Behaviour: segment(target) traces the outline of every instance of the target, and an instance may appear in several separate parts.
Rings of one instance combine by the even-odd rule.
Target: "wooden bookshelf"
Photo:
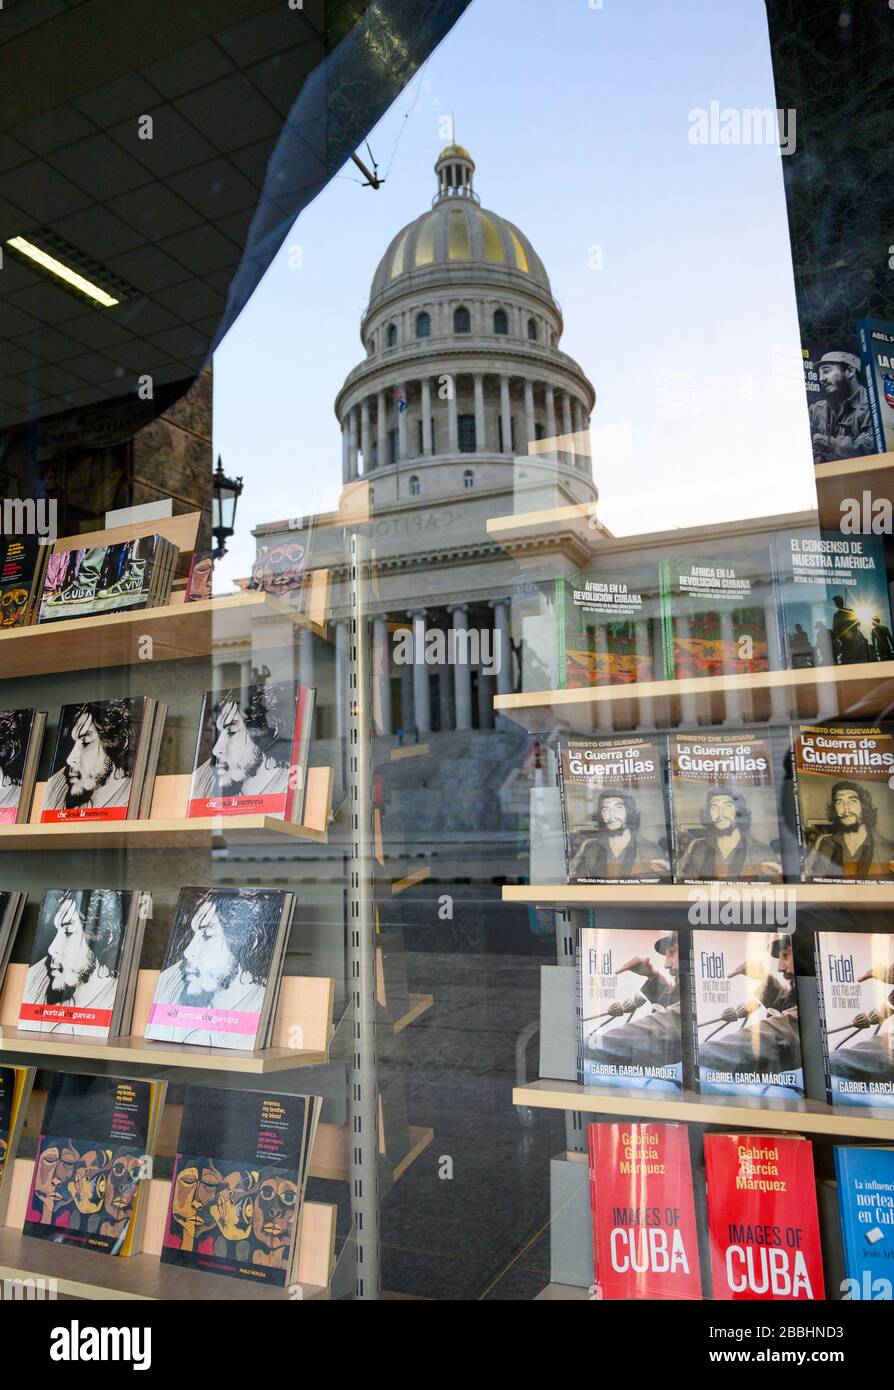
[[[820,702],[824,700],[838,718],[872,718],[881,716],[894,702],[894,662],[870,662],[844,666],[789,670],[561,690],[532,691],[495,696],[493,708],[534,733],[556,727],[582,733],[607,732],[613,728],[645,728],[676,724],[691,717],[690,704],[696,709],[704,724],[721,724],[734,698],[745,718],[761,722],[775,718],[820,719]],[[785,705],[785,714],[777,712],[777,701]]]
[[[326,607],[328,600],[328,571],[314,571],[306,613],[299,613],[273,595],[252,591],[188,604],[183,597],[164,606],[132,612],[116,613],[0,631],[0,668],[5,679],[134,664],[150,650],[152,661],[206,657],[219,650],[291,644],[297,629],[306,628],[324,636],[326,629]],[[151,649],[147,648],[146,639],[151,639]]]
[[[568,1081],[542,1079],[513,1089],[513,1105],[603,1115],[722,1126],[728,1130],[749,1129],[870,1139],[886,1144],[894,1143],[894,1109],[887,1110],[859,1107],[832,1107],[823,1102],[808,1100],[772,1100],[765,1097],[702,1095],[691,1092],[662,1092],[583,1085]]]
[[[432,870],[429,865],[412,871],[399,879],[392,881],[391,888],[391,895],[395,896],[426,880],[431,876]]]
[[[564,884],[503,885],[502,901],[557,908],[600,906],[653,906],[657,907],[690,906],[715,887],[722,892],[726,888],[735,889],[741,902],[750,901],[761,903],[784,895],[799,908],[820,907],[877,911],[894,906],[894,885],[889,883],[867,884],[757,884],[724,882],[716,884],[651,884],[571,885]]]
[[[393,1033],[398,1034],[417,1020],[433,1007],[434,1000],[432,994],[412,994],[408,995],[409,1007],[407,1011],[393,1023]]]
[[[842,518],[842,503],[847,497],[862,500],[862,491],[869,491],[873,500],[886,499],[894,505],[894,453],[889,452],[818,464],[815,470],[821,524],[826,528],[839,530]]]

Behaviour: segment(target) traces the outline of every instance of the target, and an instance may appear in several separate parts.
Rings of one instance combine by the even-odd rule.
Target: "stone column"
[[[349,418],[346,414],[342,421],[342,464],[343,484],[347,484],[350,480],[350,435]]]
[[[448,412],[448,452],[455,454],[459,450],[458,437],[457,393],[458,383],[456,376],[451,372],[450,391],[447,402]]]
[[[547,427],[547,433],[550,439],[554,441],[557,434],[554,387],[547,383],[544,388],[545,392]],[[555,445],[553,445],[553,457],[557,457]]]
[[[494,684],[493,678],[485,675],[479,667],[478,696],[478,724],[480,729],[492,729],[494,725],[493,696]]]
[[[507,454],[512,454],[512,438],[509,381],[508,376],[500,376],[500,385],[501,415],[503,443],[502,453]]]
[[[485,452],[487,447],[486,436],[486,422],[484,402],[483,377],[482,373],[476,373],[473,378],[474,386],[474,403],[476,446],[476,453]]]
[[[457,661],[453,668],[455,717],[455,726],[457,730],[468,730],[472,728],[471,675],[471,668],[467,660],[461,663]],[[452,627],[457,630],[467,630],[468,605],[462,604],[453,607],[450,611]]]
[[[424,635],[427,610],[419,609],[410,612],[414,635],[414,654],[417,658],[412,666],[413,682],[414,712],[415,725],[420,736],[431,732],[430,690],[429,669],[424,660]]]
[[[526,378],[524,385],[525,424],[526,446],[535,442],[536,434],[534,410],[533,383]],[[531,451],[526,448],[526,453]]]
[[[388,462],[387,435],[387,418],[386,395],[385,390],[379,390],[377,394],[377,467],[382,468],[386,466]]]
[[[398,454],[401,461],[408,459],[407,438],[407,409],[400,411],[396,400],[395,405],[397,416],[398,440]],[[407,400],[407,386],[404,381],[399,387],[405,403]]]
[[[571,401],[568,391],[562,391],[562,398],[563,434],[567,436],[571,435],[573,431],[571,405]],[[574,461],[574,455],[573,450],[569,445],[565,451],[565,462],[573,465]]]
[[[428,457],[432,454],[431,405],[431,398],[430,381],[428,377],[422,377],[421,382],[422,438],[423,444],[423,454]]]
[[[304,686],[314,687],[314,636],[310,630],[305,629],[300,632],[298,643],[298,667],[299,683]]]
[[[382,733],[387,735],[392,733],[391,689],[390,684],[390,658],[386,618],[377,615],[373,622],[373,666],[378,698],[378,721]]]
[[[361,451],[363,462],[364,474],[369,473],[371,466],[371,438],[369,400],[366,396],[361,403]]]
[[[499,667],[496,673],[496,687],[499,695],[512,693],[512,652],[510,640],[509,615],[509,606],[507,600],[495,600],[490,603],[494,613],[494,649],[495,659],[499,661]]]
[[[356,408],[352,406],[349,416],[350,440],[349,451],[350,455],[349,468],[350,478],[355,479],[358,475],[358,425]]]

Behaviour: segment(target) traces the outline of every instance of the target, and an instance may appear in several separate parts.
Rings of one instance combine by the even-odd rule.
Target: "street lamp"
[[[217,544],[214,554],[214,559],[220,559],[227,552],[225,543],[234,533],[235,515],[238,501],[243,489],[243,478],[231,479],[223,473],[221,457],[218,456],[217,465],[213,475],[213,494],[212,498],[213,518],[212,531]]]

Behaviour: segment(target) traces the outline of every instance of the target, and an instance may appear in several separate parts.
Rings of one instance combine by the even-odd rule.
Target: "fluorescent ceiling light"
[[[119,299],[109,294],[77,271],[66,265],[54,256],[20,236],[9,238],[6,244],[63,281],[102,307],[110,308],[120,303]]]

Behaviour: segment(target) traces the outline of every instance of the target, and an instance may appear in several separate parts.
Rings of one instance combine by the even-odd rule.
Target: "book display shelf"
[[[645,1181],[618,1178],[611,1219],[605,1210],[609,1160],[600,1145],[622,1145],[618,1173],[632,1173],[637,1144],[665,1144],[665,1126],[683,1127],[693,1169],[687,1188],[704,1298],[719,1297],[708,1236],[714,1220],[706,1175],[710,1136],[737,1135],[762,1143],[809,1141],[813,1164],[798,1199],[819,1210],[816,1259],[825,1266],[825,1299],[843,1297],[841,1154],[894,1149],[894,1109],[889,1041],[887,1084],[855,1084],[863,1101],[844,1103],[848,1085],[828,1090],[829,1056],[856,1040],[886,1038],[894,1009],[880,997],[894,985],[894,858],[856,869],[842,856],[824,877],[814,866],[837,830],[824,820],[833,784],[860,780],[859,757],[827,772],[823,803],[811,801],[798,729],[834,731],[885,736],[894,698],[894,651],[872,642],[870,620],[890,628],[888,597],[894,566],[889,541],[870,539],[878,580],[873,611],[859,614],[866,638],[860,652],[836,634],[832,660],[823,661],[822,623],[803,640],[810,657],[792,660],[795,610],[782,604],[782,563],[792,535],[846,539],[839,527],[845,498],[894,494],[894,455],[882,454],[816,467],[817,511],[619,538],[607,534],[593,504],[526,509],[488,521],[488,535],[519,563],[530,598],[512,616],[520,653],[520,689],[496,696],[495,711],[527,732],[530,766],[530,860],[502,890],[502,901],[553,912],[558,963],[541,969],[539,1077],[513,1088],[513,1101],[529,1124],[540,1110],[565,1114],[565,1146],[550,1164],[551,1281],[539,1301],[637,1297],[699,1297],[696,1293],[605,1292],[624,1264],[614,1261],[618,1200],[644,1210],[654,1195]],[[680,573],[734,576],[738,557],[765,553],[771,558],[751,574],[751,620],[767,647],[752,669],[717,669],[711,660],[735,637],[722,598],[702,625],[664,580]],[[779,829],[758,873],[724,870],[721,848],[697,860],[699,846],[723,843],[710,814],[712,788],[741,798],[761,780],[749,759],[763,739]],[[707,1070],[702,996],[714,1001],[712,1025],[727,1038],[766,1018],[771,1028],[799,1028],[801,1096],[790,1074],[740,1071]],[[723,956],[723,932],[761,934],[776,960],[791,949],[788,1002],[723,1010],[725,994],[704,991],[699,981],[710,953],[724,989],[740,975],[768,978]],[[880,989],[878,1012],[840,1029],[824,1010],[853,1002],[872,971]],[[667,837],[657,839],[637,796],[648,780],[651,756],[659,763],[655,794],[667,817]],[[731,762],[712,764],[693,813],[685,786],[698,757],[721,758],[727,747]],[[878,782],[876,837],[886,834],[892,785],[887,770]],[[630,826],[649,840],[636,867],[617,848]],[[817,989],[821,969],[841,970],[846,996]],[[851,942],[869,949],[873,969],[849,975]],[[639,585],[627,627],[610,604]],[[745,1213],[733,1193],[724,1220],[755,1221],[753,1204]],[[614,794],[623,834],[601,808]],[[622,1030],[646,1019],[635,1049]],[[678,950],[681,965],[669,974],[663,954]],[[756,820],[741,820],[745,831],[756,835]],[[605,1027],[620,1029],[607,1045]]]
[[[375,935],[366,606],[372,555],[358,529],[369,511],[354,486],[337,512],[315,520],[344,551],[336,585],[330,567],[307,565],[300,608],[260,590],[190,602],[180,587],[158,607],[18,628],[0,633],[0,705],[7,709],[46,709],[49,717],[29,814],[22,823],[0,823],[0,886],[25,898],[22,916],[0,984],[0,1068],[27,1068],[34,1082],[3,1191],[0,1219],[0,1279],[49,1281],[58,1294],[80,1299],[293,1300],[352,1297],[362,1273],[364,1242],[376,1240],[379,1200],[432,1142],[433,1130],[410,1124],[400,1089],[378,1090],[375,1053],[377,1027],[398,1046],[433,1003],[431,995],[408,994],[399,941],[383,950]],[[297,1250],[284,1285],[159,1259],[181,1194],[180,1129],[197,1088],[226,1117],[251,1108],[309,1096],[304,1200],[299,1208]],[[154,1152],[142,1174],[141,1215],[146,1214],[138,1252],[116,1259],[76,1242],[61,1244],[25,1234],[36,1154],[48,1140],[44,1117],[62,1079],[105,1078],[166,1085]],[[157,1024],[167,967],[166,944],[182,888],[197,890],[200,902],[225,894],[283,894],[283,884],[293,898],[280,930],[283,961],[264,1046],[225,1046],[222,1033],[194,1043]],[[132,974],[133,1006],[119,1035],[85,1036],[72,1027],[23,1028],[44,892],[100,889],[139,892],[150,905]],[[193,766],[204,693],[295,687],[313,691],[300,813],[291,820],[270,812],[263,795],[256,812],[196,814]],[[153,792],[142,817],[42,819],[49,760],[61,707],[124,697],[150,698],[168,706]],[[145,534],[162,534],[187,558],[197,543],[198,513],[143,524]],[[227,1238],[226,1258],[245,1261],[249,1230]],[[115,531],[77,538],[79,546],[112,544]],[[222,1238],[211,1230],[208,1247],[220,1257]],[[336,622],[349,630],[349,642],[335,643]],[[224,1189],[240,1176],[217,1174]]]

